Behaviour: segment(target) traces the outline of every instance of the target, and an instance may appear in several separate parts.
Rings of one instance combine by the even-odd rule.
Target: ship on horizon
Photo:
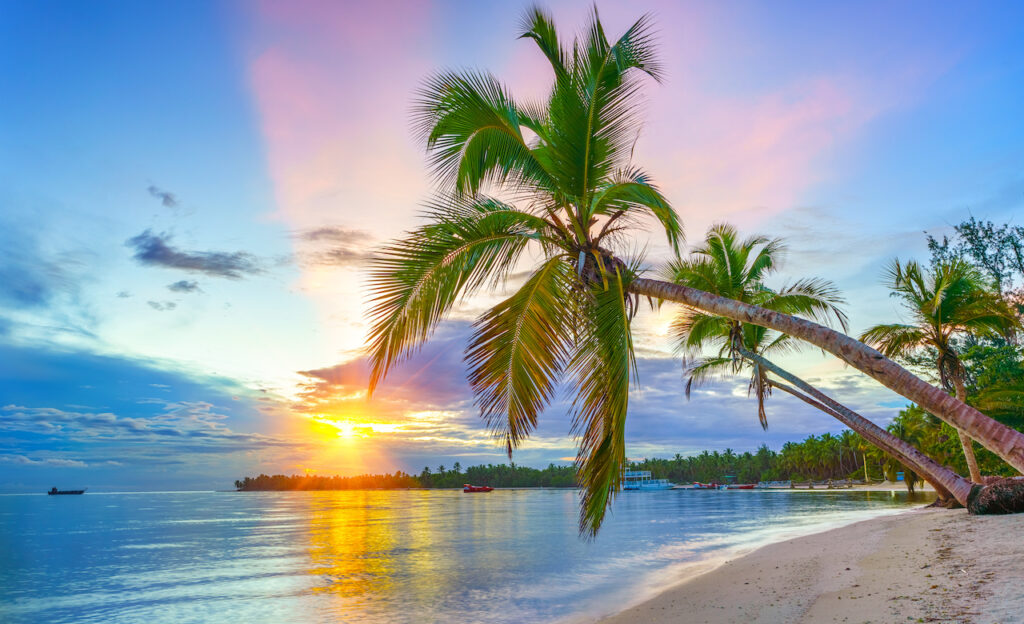
[[[87,489],[75,490],[58,490],[55,486],[46,493],[49,495],[79,495],[83,494]]]

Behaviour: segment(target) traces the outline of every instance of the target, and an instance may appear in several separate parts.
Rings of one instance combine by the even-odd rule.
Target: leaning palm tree
[[[965,370],[955,344],[956,339],[967,335],[978,337],[1004,337],[1021,327],[1011,308],[992,288],[987,279],[976,269],[960,258],[939,263],[931,273],[912,261],[902,265],[897,259],[887,268],[886,279],[895,296],[899,298],[911,316],[912,322],[908,324],[879,324],[862,333],[861,340],[875,346],[888,357],[908,357],[931,348],[936,356],[934,362],[941,385],[954,393],[959,401],[966,402]],[[972,482],[978,483],[982,480],[970,437],[957,428]]]
[[[683,236],[677,216],[648,174],[631,162],[645,79],[661,79],[649,17],[642,17],[614,42],[609,41],[595,11],[584,34],[567,47],[559,38],[551,19],[535,8],[526,17],[522,36],[535,42],[552,66],[553,84],[544,102],[522,105],[490,73],[443,72],[426,81],[415,107],[415,121],[424,139],[438,194],[427,211],[428,223],[387,246],[375,262],[369,286],[374,302],[370,312],[371,392],[393,366],[414,351],[461,298],[505,282],[530,249],[537,261],[524,285],[478,319],[467,356],[471,383],[482,415],[510,452],[531,432],[559,382],[565,381],[573,394],[572,422],[579,437],[578,472],[582,487],[581,528],[595,532],[618,485],[624,454],[624,427],[631,379],[635,372],[630,320],[640,296],[678,302],[721,316],[771,328],[820,346],[936,413],[946,414],[1015,466],[1024,469],[1024,436],[987,418],[916,377],[867,346],[817,323],[675,284],[641,277],[637,262],[624,262],[628,228],[645,219],[655,219],[674,250]]]
[[[736,373],[746,367],[751,368],[750,393],[756,395],[760,422],[767,429],[765,401],[774,386],[833,416],[874,443],[898,462],[909,465],[926,477],[943,499],[966,498],[972,488],[958,475],[945,469],[900,441],[908,441],[879,428],[845,407],[838,411],[792,386],[774,379],[769,373],[782,370],[767,360],[773,355],[790,353],[802,345],[786,334],[779,334],[763,327],[683,308],[673,320],[670,331],[677,341],[676,349],[686,355],[686,394],[688,398],[694,385],[727,372]],[[732,226],[716,225],[710,229],[703,244],[692,250],[689,259],[672,261],[663,273],[669,281],[693,286],[721,296],[758,305],[763,308],[827,322],[833,320],[846,330],[847,319],[839,306],[843,301],[832,283],[817,279],[804,279],[776,291],[766,286],[763,280],[779,268],[785,247],[781,240],[758,236],[741,240]],[[702,357],[708,346],[718,349],[714,356]]]

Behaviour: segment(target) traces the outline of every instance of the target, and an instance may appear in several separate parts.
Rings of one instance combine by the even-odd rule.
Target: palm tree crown
[[[563,378],[573,397],[573,432],[579,437],[578,476],[582,489],[581,530],[596,533],[625,463],[624,425],[635,366],[629,322],[636,304],[626,291],[637,270],[612,254],[626,228],[649,216],[659,222],[672,248],[677,250],[683,234],[676,214],[645,172],[629,161],[638,130],[642,79],[661,79],[648,17],[641,18],[614,42],[608,40],[595,9],[586,32],[570,46],[562,45],[549,16],[534,8],[525,17],[522,37],[534,40],[554,70],[551,91],[544,103],[527,105],[516,102],[506,88],[490,74],[478,72],[443,72],[428,80],[418,95],[413,119],[426,144],[429,163],[437,182],[437,196],[428,208],[426,224],[387,246],[375,261],[369,287],[374,301],[370,314],[371,392],[392,366],[414,351],[461,298],[503,284],[531,246],[539,259],[525,283],[516,292],[478,318],[466,355],[470,381],[482,416],[510,453],[532,430]]]
[[[1004,300],[996,294],[988,280],[976,269],[960,258],[938,263],[930,273],[913,260],[903,265],[897,259],[886,269],[886,280],[894,296],[900,299],[911,316],[911,324],[879,324],[862,333],[861,340],[876,347],[887,357],[905,357],[926,348],[936,349],[936,363],[941,383],[948,390],[952,391],[957,380],[963,377],[963,367],[953,340],[966,335],[991,338],[1006,336],[1019,327],[1019,321]]]
[[[779,268],[786,247],[781,240],[758,236],[741,239],[733,226],[720,224],[711,227],[701,245],[692,250],[688,258],[675,260],[666,267],[663,277],[668,281],[787,314],[809,318],[827,323],[833,320],[846,329],[847,317],[840,307],[844,300],[830,282],[818,279],[803,279],[775,290],[765,285],[764,280]],[[740,347],[765,357],[795,350],[806,344],[761,326],[709,314],[690,308],[682,308],[673,320],[670,331],[676,341],[677,350],[686,355],[687,397],[695,385],[726,371],[737,372],[746,364],[750,366],[752,373],[749,389],[758,398],[758,414],[762,426],[768,428],[764,402],[771,390],[765,371],[755,363],[745,362],[739,353]],[[716,355],[704,358],[703,353],[708,346],[718,349]]]

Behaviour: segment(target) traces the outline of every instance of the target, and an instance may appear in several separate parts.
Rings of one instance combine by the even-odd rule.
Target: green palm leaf
[[[538,414],[549,404],[558,378],[569,357],[571,347],[572,307],[565,304],[573,296],[574,268],[561,255],[547,260],[514,295],[491,309],[478,320],[466,356],[470,368],[469,377],[481,415],[497,437],[503,439],[510,457],[514,448],[536,428]]]
[[[577,469],[582,495],[580,519],[580,531],[594,536],[600,526],[607,507],[619,489],[622,469],[626,461],[624,433],[631,376],[635,376],[635,361],[626,300],[626,277],[618,270],[608,277],[609,288],[593,290],[586,295],[589,299],[584,306],[586,322],[582,328],[567,371],[575,396],[572,411],[573,432],[579,439]]]
[[[860,340],[875,347],[882,353],[888,357],[901,356],[925,344],[927,339],[927,333],[918,327],[901,324],[880,324],[872,327],[862,333]]]
[[[445,72],[430,78],[421,90],[414,108],[414,124],[426,141],[431,169],[441,184],[462,194],[475,194],[486,183],[529,183],[551,189],[554,183],[549,173],[531,150],[522,133],[523,117],[529,120],[529,116],[522,112],[504,87],[492,75],[476,72]]]
[[[370,393],[392,366],[428,337],[442,317],[460,297],[507,275],[528,243],[543,239],[538,230],[547,225],[543,220],[495,200],[484,198],[434,206],[427,215],[431,222],[384,248],[372,263],[369,288],[374,303],[369,314],[371,322],[369,345],[372,367],[370,381]]]
[[[610,227],[616,220],[627,218],[638,212],[650,214],[660,222],[668,236],[670,244],[677,255],[683,237],[682,226],[676,213],[645,172],[635,168],[621,171],[613,175],[607,184],[601,186],[596,192],[587,215],[588,219],[597,215],[610,216],[595,242],[599,242],[606,235],[616,231]]]

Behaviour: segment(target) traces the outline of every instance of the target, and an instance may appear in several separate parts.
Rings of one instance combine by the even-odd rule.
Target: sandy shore
[[[847,622],[851,623],[934,622],[1005,624],[1024,622],[1024,514],[1005,516],[968,516],[965,511],[923,509],[865,521],[826,532],[769,545],[673,587],[645,603],[601,621],[605,624],[664,623],[734,623]]]

